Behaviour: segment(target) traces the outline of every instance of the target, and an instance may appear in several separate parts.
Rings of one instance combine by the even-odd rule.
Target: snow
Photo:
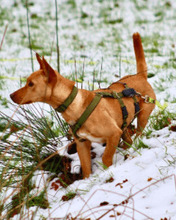
[[[146,58],[149,72],[155,74],[149,80],[157,95],[157,99],[163,104],[167,102],[167,110],[175,113],[176,101],[176,78],[175,59],[176,45],[175,41],[176,31],[175,15],[176,11],[176,0],[165,1],[156,0],[140,1],[125,0],[117,3],[117,7],[114,0],[106,1],[80,0],[70,1],[62,0],[58,2],[59,30],[59,38],[61,54],[61,73],[65,76],[69,76],[75,72],[75,59],[77,71],[81,75],[85,63],[85,70],[84,87],[88,88],[92,81],[92,71],[97,71],[97,80],[101,76],[103,80],[102,87],[108,85],[118,79],[115,75],[122,76],[135,73],[135,63],[131,35],[138,30],[143,38],[143,44],[146,51]],[[60,187],[55,191],[51,186],[52,182],[48,183],[47,195],[50,206],[47,210],[39,209],[34,219],[40,219],[44,217],[48,219],[71,219],[71,217],[78,219],[133,219],[137,220],[160,219],[176,219],[176,134],[168,126],[158,131],[153,130],[148,139],[145,135],[141,139],[149,148],[135,150],[131,148],[126,152],[117,150],[113,165],[107,170],[103,170],[101,157],[105,148],[100,145],[93,143],[93,151],[96,152],[96,158],[92,160],[93,172],[89,179],[76,181],[65,189]],[[4,80],[4,87],[0,94],[9,100],[9,94],[19,88],[20,77],[26,77],[32,72],[31,68],[30,53],[28,46],[26,14],[26,10],[20,1],[14,1],[19,4],[14,8],[12,0],[0,0],[1,10],[7,10],[11,14],[4,18],[0,27],[0,40],[2,38],[6,23],[8,26],[7,33],[0,54],[0,75],[17,78]],[[30,8],[29,14],[36,14],[42,19],[37,21],[30,19],[30,24],[38,25],[38,28],[31,29],[31,36],[35,45],[42,46],[42,50],[38,49],[40,53],[51,51],[52,44],[55,44],[55,12],[54,1],[48,1],[37,0]],[[58,148],[59,152],[72,158],[72,172],[79,172],[80,161],[77,154],[68,155],[65,148],[68,143],[64,138],[62,149]],[[46,184],[48,175],[38,172],[35,181],[36,187],[40,192]],[[76,197],[68,201],[62,201],[62,196],[69,192],[76,192]],[[53,49],[50,63],[56,69],[56,53]],[[107,21],[122,19],[124,21],[112,25]],[[157,48],[159,53],[149,53],[151,48]],[[1,105],[1,110],[11,115],[10,111]],[[38,64],[34,58],[34,68],[38,70]],[[129,153],[128,159],[124,161],[124,154]],[[87,14],[87,18],[81,18],[83,12]],[[75,9],[69,2],[76,3]],[[176,124],[176,120],[172,120],[171,125]],[[112,177],[113,182],[105,182]],[[21,219],[18,214],[13,219]],[[156,107],[154,114],[160,110]],[[35,212],[36,208],[29,209]],[[163,67],[166,62],[168,67]],[[162,15],[156,16],[156,12]],[[10,188],[7,195],[11,193]],[[101,204],[107,202],[105,206]],[[137,145],[137,142],[132,145]]]
[[[74,216],[78,215],[84,219],[91,216],[93,220],[96,219],[107,210],[112,209],[114,204],[118,205],[115,209],[116,212],[124,213],[122,219],[127,219],[127,216],[136,219],[158,219],[164,217],[170,218],[175,216],[175,210],[174,205],[176,201],[176,180],[173,174],[175,171],[175,167],[169,167],[168,164],[163,160],[168,160],[170,153],[166,157],[164,147],[161,146],[157,147],[157,140],[154,145],[155,147],[149,150],[142,150],[141,156],[135,155],[134,153],[135,158],[129,159],[123,162],[123,157],[119,158],[117,162],[110,168],[106,171],[101,172],[97,170],[95,172],[90,178],[86,180],[78,181],[71,185],[69,190],[78,192],[77,198],[68,203],[61,202],[62,211],[57,209],[52,214],[53,217],[64,217],[67,213],[71,213]],[[100,203],[105,201],[108,202],[108,207],[104,206],[100,208]],[[112,183],[106,183],[106,180],[111,177],[115,178]],[[128,199],[130,201],[124,205],[120,205],[123,201]],[[103,219],[108,219],[111,213],[110,211]],[[121,183],[122,189],[118,184]],[[126,179],[128,182],[123,183]],[[150,177],[152,181],[148,181]],[[93,215],[93,211],[97,211]],[[174,148],[172,154],[175,151]],[[58,213],[64,213],[62,215]]]

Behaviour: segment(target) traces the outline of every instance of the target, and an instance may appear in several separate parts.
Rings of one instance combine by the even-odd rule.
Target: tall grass
[[[45,172],[57,175],[63,171],[63,167],[62,156],[59,156],[58,151],[62,145],[60,139],[62,136],[67,137],[67,125],[61,121],[53,120],[55,112],[47,112],[51,117],[44,116],[44,110],[30,105],[28,108],[19,108],[14,115],[15,119],[8,116],[1,112],[0,113],[0,129],[1,133],[0,144],[0,183],[1,211],[1,216],[9,218],[22,212],[25,207],[35,206],[37,207],[42,205],[42,208],[48,208],[49,205],[45,197],[46,195],[47,182],[46,180],[42,192],[36,190],[35,181],[32,179],[40,172],[43,176]],[[43,200],[46,201],[44,206]],[[32,189],[35,192],[31,193]]]

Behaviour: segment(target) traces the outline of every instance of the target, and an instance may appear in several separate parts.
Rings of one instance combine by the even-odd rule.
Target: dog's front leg
[[[108,167],[112,165],[113,161],[113,157],[114,155],[120,140],[120,138],[122,134],[122,130],[119,128],[115,129],[117,130],[113,129],[114,133],[114,135],[112,135],[108,138],[106,142],[106,146],[105,150],[103,154],[102,160],[104,164],[104,165]]]
[[[83,178],[88,178],[91,173],[91,142],[87,140],[83,142],[80,142],[80,141],[76,139],[75,142],[76,140],[76,146],[80,161],[83,174]]]

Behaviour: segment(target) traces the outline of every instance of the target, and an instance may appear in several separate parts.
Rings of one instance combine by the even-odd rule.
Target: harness
[[[100,97],[107,98],[105,97],[113,98],[118,100],[121,107],[123,119],[122,129],[124,129],[125,128],[127,124],[126,120],[128,116],[128,112],[126,107],[122,99],[122,98],[127,97],[133,98],[134,102],[135,110],[135,116],[137,115],[140,110],[139,103],[136,98],[136,96],[140,96],[139,95],[133,88],[129,88],[126,83],[117,82],[123,84],[125,88],[125,89],[121,91],[123,92],[118,92],[118,93],[114,91],[110,92],[112,93],[106,92],[99,92],[95,94],[99,94],[102,96]]]
[[[75,137],[80,139],[78,135],[77,136],[77,132],[88,118],[94,110],[102,98],[110,98],[117,99],[121,107],[123,119],[122,129],[124,129],[127,125],[127,124],[126,120],[128,116],[128,112],[126,107],[122,99],[122,98],[127,97],[133,98],[134,102],[135,112],[135,117],[139,112],[140,110],[139,103],[137,100],[136,96],[139,96],[144,99],[145,102],[150,103],[155,103],[155,100],[148,96],[143,97],[141,94],[136,92],[133,88],[129,88],[126,83],[118,82],[121,83],[123,86],[124,84],[125,89],[120,92],[111,91],[110,89],[110,92],[96,92],[94,97],[90,104],[87,107],[80,117],[74,125],[70,126]],[[77,87],[74,86],[72,91],[68,98],[65,100],[63,104],[61,104],[58,108],[54,109],[59,112],[64,112],[73,101],[76,96],[78,92],[78,91]]]

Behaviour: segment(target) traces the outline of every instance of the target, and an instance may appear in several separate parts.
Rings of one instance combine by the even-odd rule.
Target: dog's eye
[[[29,87],[31,87],[35,84],[34,83],[30,81],[28,84]]]

